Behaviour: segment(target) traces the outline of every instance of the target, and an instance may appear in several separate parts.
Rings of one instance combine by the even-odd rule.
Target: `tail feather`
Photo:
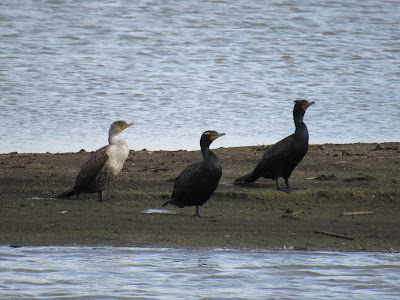
[[[254,182],[260,178],[261,177],[253,172],[251,172],[235,180],[235,183],[250,183]]]
[[[173,204],[174,199],[170,199],[166,201],[166,202],[161,206],[164,207],[169,204]]]
[[[63,192],[61,193],[56,195],[56,196],[54,197],[59,198],[65,199],[70,197],[76,194],[76,193],[73,189],[65,192]]]
[[[186,204],[181,202],[182,201],[178,201],[174,198],[172,198],[165,202],[162,206],[163,207],[169,204],[174,205],[180,208],[182,208],[186,206]]]

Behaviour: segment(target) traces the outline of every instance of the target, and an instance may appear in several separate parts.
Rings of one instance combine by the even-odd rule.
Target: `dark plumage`
[[[212,196],[217,187],[222,174],[222,169],[218,158],[209,148],[210,144],[219,137],[225,135],[224,133],[219,133],[215,131],[206,131],[201,135],[200,143],[203,159],[189,165],[185,168],[175,180],[175,183],[172,194],[171,199],[164,203],[163,206],[170,204],[176,205],[177,207],[182,208],[186,206],[196,206],[196,216],[200,217],[199,211],[201,206]]]
[[[307,152],[308,148],[308,143],[309,137],[307,128],[303,121],[304,114],[308,107],[315,103],[305,100],[296,100],[293,111],[294,122],[296,128],[295,133],[283,139],[267,149],[256,168],[250,173],[235,180],[236,183],[249,183],[254,182],[261,177],[276,180],[276,185],[278,190],[290,193],[293,189],[297,189],[289,185],[289,178],[295,168],[303,158]],[[286,187],[282,189],[279,183],[279,177],[283,177],[285,181]]]
[[[68,198],[74,195],[78,198],[81,193],[98,193],[99,197],[98,201],[103,201],[103,192],[116,178],[122,169],[125,161],[129,154],[129,149],[128,145],[124,140],[119,138],[118,135],[125,129],[133,125],[133,123],[128,124],[124,121],[117,121],[110,125],[109,134],[109,144],[92,153],[86,163],[82,166],[78,175],[77,176],[74,187],[70,190],[56,195],[57,198]]]

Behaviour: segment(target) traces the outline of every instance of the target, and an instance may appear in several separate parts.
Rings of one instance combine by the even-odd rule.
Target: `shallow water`
[[[28,247],[14,248],[2,246],[0,250],[0,298],[5,299],[37,298],[98,299],[114,299],[129,298],[152,299],[268,299],[275,298],[296,299],[347,298],[351,295],[351,299],[393,299],[400,296],[400,253],[355,253],[229,250],[223,249],[205,250],[116,247]]]
[[[2,121],[0,152],[61,152],[97,149],[107,143],[108,126],[115,120],[123,119],[137,123],[122,134],[132,149],[198,149],[199,137],[204,130],[213,129],[228,133],[213,147],[246,145],[271,144],[293,132],[292,112],[293,100],[303,98],[317,101],[308,111],[306,117],[311,143],[326,143],[399,141],[400,93],[400,5],[397,1],[359,0],[327,1],[240,1],[66,1],[62,0],[26,1],[3,0],[0,4],[0,117]]]

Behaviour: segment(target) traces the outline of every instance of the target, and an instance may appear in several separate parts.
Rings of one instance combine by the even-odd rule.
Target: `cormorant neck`
[[[201,145],[201,150],[204,160],[206,160],[210,159],[212,153],[210,149],[209,150],[209,145]]]
[[[306,124],[302,122],[300,125],[296,125],[296,130],[293,136],[296,141],[298,141],[297,143],[303,144],[307,144],[308,146],[309,135],[308,130]]]
[[[110,135],[108,141],[109,139],[109,144],[117,144],[121,139],[117,136],[119,135]]]
[[[304,124],[303,120],[304,118],[304,112],[294,112],[294,121],[296,129],[296,131],[300,128],[302,124]]]
[[[300,140],[303,141],[307,141],[308,144],[308,130],[306,125],[303,121],[304,117],[304,112],[302,111],[296,111],[298,112],[294,112],[294,121],[296,129],[295,130],[295,135],[294,133],[295,138]]]

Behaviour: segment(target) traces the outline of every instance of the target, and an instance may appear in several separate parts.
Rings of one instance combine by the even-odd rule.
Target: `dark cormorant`
[[[200,217],[200,206],[204,204],[213,194],[217,187],[222,174],[222,169],[218,158],[209,148],[210,144],[216,139],[226,134],[208,130],[201,135],[200,143],[203,159],[189,165],[185,168],[175,180],[175,183],[172,194],[171,199],[164,203],[163,207],[169,204],[173,204],[180,208],[187,206],[196,206],[196,212],[195,216]]]
[[[103,192],[115,179],[121,171],[126,160],[129,154],[129,149],[128,145],[124,140],[119,138],[118,135],[125,129],[133,125],[133,123],[128,124],[124,121],[117,121],[112,123],[109,130],[109,144],[99,149],[90,155],[89,159],[81,168],[74,185],[73,189],[56,195],[57,198],[68,198],[74,195],[78,198],[81,193],[98,193],[99,197],[98,201],[103,202]]]
[[[289,193],[296,188],[290,186],[289,179],[294,169],[300,162],[307,152],[309,136],[307,128],[303,121],[304,114],[308,107],[315,103],[304,100],[296,100],[293,111],[294,122],[296,128],[295,133],[283,139],[267,149],[257,166],[252,172],[242,177],[235,180],[236,183],[249,183],[254,182],[261,177],[277,180],[276,181],[277,190]],[[282,189],[279,183],[279,177],[283,177],[285,181],[286,187]]]

